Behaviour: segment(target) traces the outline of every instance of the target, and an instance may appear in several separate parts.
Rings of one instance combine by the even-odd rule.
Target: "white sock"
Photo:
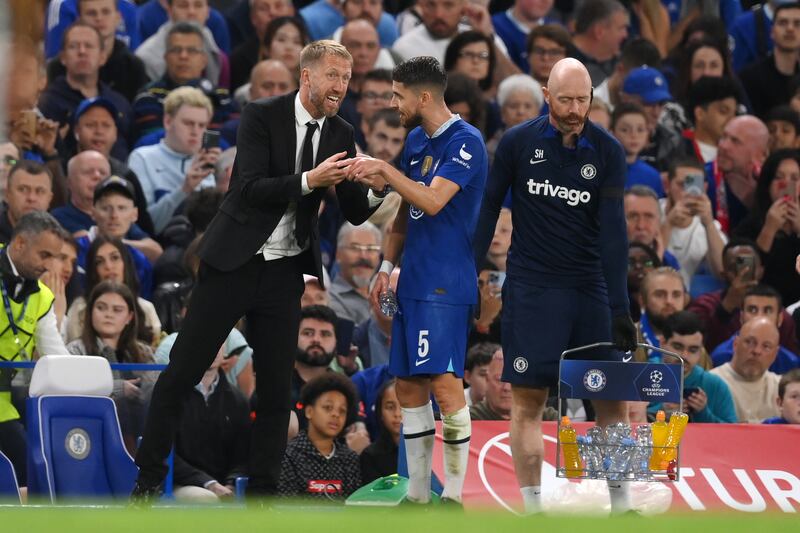
[[[431,401],[424,406],[413,408],[402,408],[403,432],[409,476],[408,499],[417,503],[426,503],[430,502],[432,461],[435,432],[435,423]]]
[[[541,486],[527,486],[520,489],[523,498],[525,514],[533,514],[541,512]]]
[[[469,444],[471,433],[471,422],[468,408],[466,406],[456,412],[442,417],[442,427],[444,447],[444,459],[445,479],[444,490],[441,496],[460,502],[462,501],[462,492],[469,456]]]
[[[607,480],[611,504],[611,514],[619,514],[627,512],[632,508],[630,500],[629,487],[629,481],[617,481]]]

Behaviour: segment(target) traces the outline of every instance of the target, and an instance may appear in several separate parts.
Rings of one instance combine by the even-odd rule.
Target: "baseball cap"
[[[95,203],[101,198],[110,192],[115,192],[123,195],[134,201],[135,201],[135,192],[132,184],[128,181],[116,175],[112,175],[99,183],[94,190],[93,201]]]
[[[649,105],[673,100],[666,80],[659,70],[646,66],[641,66],[630,71],[623,84],[623,92],[633,95],[639,95],[642,99],[644,103]]]
[[[73,115],[73,126],[76,124],[80,117],[90,109],[94,107],[103,107],[110,113],[116,123],[118,122],[119,112],[113,102],[106,98],[102,97],[93,97],[82,100]]]

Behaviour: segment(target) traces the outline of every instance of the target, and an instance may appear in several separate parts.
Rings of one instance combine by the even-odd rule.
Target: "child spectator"
[[[396,473],[398,462],[398,447],[402,420],[400,404],[396,394],[394,378],[384,383],[379,390],[374,410],[380,425],[380,432],[377,440],[366,448],[360,456],[361,473],[363,485],[369,483],[376,479]]]
[[[766,424],[800,424],[800,369],[794,369],[783,376],[779,382],[778,391],[777,404],[780,410],[780,416],[767,419],[763,422]]]
[[[125,285],[112,281],[104,281],[95,287],[90,294],[84,317],[84,327],[80,337],[66,345],[69,353],[77,355],[92,355],[104,357],[111,363],[153,363],[152,350],[149,346],[138,341],[136,335],[138,322],[134,295]],[[123,439],[129,452],[135,453],[137,437],[143,433],[146,409],[153,386],[157,378],[157,373],[145,371],[113,371],[114,383],[112,394],[119,416]]]
[[[766,122],[769,133],[769,149],[771,153],[781,149],[795,149],[800,148],[800,113],[788,106],[780,106],[772,109],[766,118]]]
[[[649,132],[647,124],[647,114],[641,105],[628,102],[616,106],[612,114],[610,126],[611,132],[625,150],[628,172],[625,185],[626,189],[634,185],[645,185],[653,189],[661,199],[665,195],[659,172],[639,158],[639,154],[648,145]]]
[[[134,295],[138,294],[139,283],[136,275],[136,271],[128,249],[121,240],[99,236],[91,244],[86,254],[86,295],[90,294],[96,285],[103,281],[109,280],[125,284]],[[138,337],[146,343],[151,344],[160,337],[161,325],[159,318],[152,303],[138,296],[136,300],[137,313],[140,327],[137,331]],[[86,308],[86,300],[83,296],[74,300],[68,311],[62,329],[62,335],[67,343],[80,337],[84,327],[84,312]]]
[[[324,500],[333,497],[347,497],[361,485],[361,475],[358,455],[337,439],[350,421],[354,420],[357,402],[357,393],[349,379],[337,373],[329,372],[308,382],[301,391],[301,401],[304,406],[304,414],[308,422],[308,429],[301,431],[287,446],[281,468],[278,489],[279,495],[293,497],[302,496]]]

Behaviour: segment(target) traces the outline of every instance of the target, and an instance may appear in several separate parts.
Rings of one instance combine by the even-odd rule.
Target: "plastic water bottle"
[[[670,417],[667,432],[666,442],[661,455],[661,469],[666,470],[670,462],[677,459],[677,449],[688,422],[688,414],[681,412],[673,412]]]
[[[398,309],[398,304],[395,292],[392,289],[388,289],[379,295],[379,303],[381,311],[384,315],[390,318],[394,316]]]
[[[665,470],[661,467],[662,456],[667,437],[667,429],[666,416],[664,410],[658,410],[656,417],[656,421],[652,423],[651,428],[653,449],[650,457],[649,466],[651,471]]]
[[[635,441],[629,437],[624,437],[620,439],[619,444],[612,453],[610,457],[610,465],[608,469],[608,478],[612,480],[618,480],[625,479],[628,473],[632,455],[635,450]]]
[[[632,471],[637,478],[647,479],[651,477],[649,466],[649,461],[652,450],[652,433],[649,425],[643,424],[636,427],[636,448],[632,460]]]
[[[566,477],[573,478],[581,477],[583,472],[580,455],[578,448],[576,431],[571,425],[569,417],[563,415],[559,429],[559,439],[563,455]]]
[[[590,441],[592,452],[592,459],[591,466],[587,466],[587,468],[594,471],[594,477],[599,478],[603,478],[605,474],[604,459],[606,455],[605,434],[602,427],[594,426],[587,430],[586,436]]]
[[[595,444],[592,437],[588,435],[588,430],[586,436],[577,436],[579,448],[586,470],[588,477],[592,478],[603,477],[602,451],[601,448]]]

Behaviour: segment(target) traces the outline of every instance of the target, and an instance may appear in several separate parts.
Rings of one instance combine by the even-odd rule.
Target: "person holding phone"
[[[216,186],[213,169],[222,152],[218,146],[218,135],[204,136],[213,113],[212,104],[201,90],[191,87],[182,87],[172,91],[164,102],[164,123],[165,136],[158,144],[140,147],[132,152],[128,163],[130,168],[140,180],[148,205],[148,210],[157,234],[164,229],[176,210],[192,191],[203,188]]]
[[[662,210],[666,215],[661,226],[662,242],[666,243],[666,248],[678,261],[681,266],[680,272],[688,289],[691,285],[692,276],[705,264],[705,270],[720,277],[723,270],[722,252],[727,240],[718,221],[714,219],[711,203],[706,193],[707,185],[704,175],[704,166],[694,158],[685,157],[672,160],[668,170],[667,198],[660,200]]]
[[[718,376],[707,372],[702,363],[704,355],[702,323],[695,313],[687,311],[679,311],[668,318],[662,330],[664,340],[663,347],[684,357],[683,411],[689,415],[690,422],[713,423],[736,423],[737,418],[732,395],[726,383]],[[663,403],[649,406],[648,411],[653,412],[662,409],[672,412],[678,409],[678,404]]]
[[[800,300],[800,282],[794,268],[794,260],[800,251],[800,204],[798,197],[800,178],[800,155],[796,150],[785,149],[774,152],[765,161],[755,194],[755,204],[751,214],[734,233],[734,235],[755,240],[764,257],[764,268],[763,283],[775,287],[787,304]]]

